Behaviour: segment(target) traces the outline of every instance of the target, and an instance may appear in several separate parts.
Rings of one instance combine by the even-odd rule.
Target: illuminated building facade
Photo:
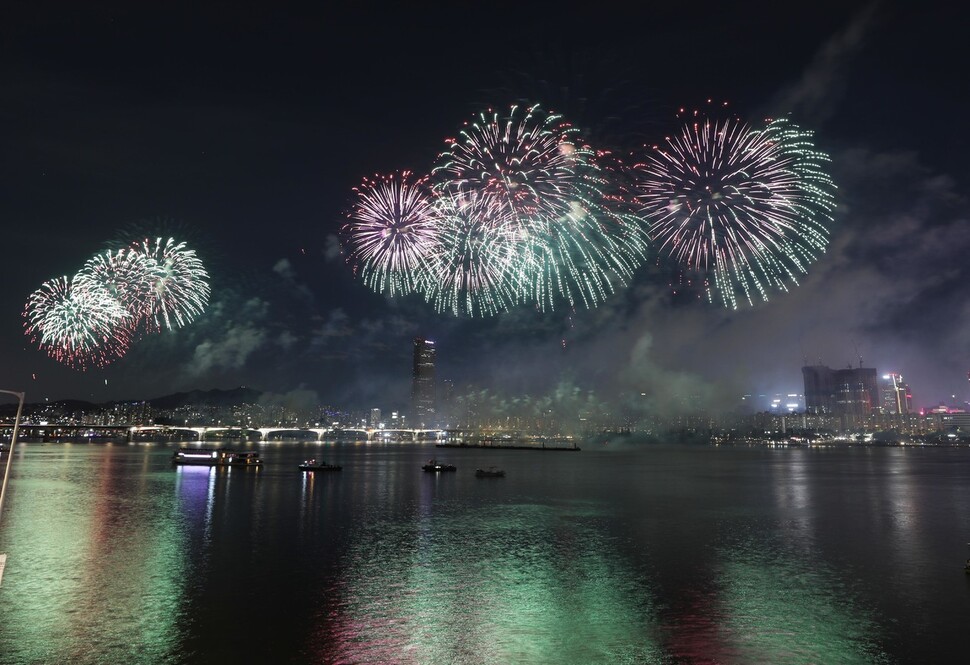
[[[875,412],[881,405],[877,381],[877,374],[874,368],[857,368],[833,369],[820,365],[802,367],[806,413],[818,415],[834,415],[855,418],[865,417]]]
[[[413,346],[412,392],[411,396],[413,427],[431,427],[435,425],[436,416],[435,411],[435,346],[433,341],[420,338],[414,338]]]
[[[884,413],[904,415],[912,412],[912,395],[908,385],[903,381],[903,377],[899,374],[895,373],[891,373],[883,376],[882,397],[882,405]]]

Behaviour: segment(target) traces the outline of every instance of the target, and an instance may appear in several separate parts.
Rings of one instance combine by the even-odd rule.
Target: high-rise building
[[[908,385],[903,381],[903,377],[899,374],[895,373],[891,373],[883,376],[882,395],[882,406],[885,413],[904,415],[912,412],[912,396]]]
[[[435,423],[435,346],[433,341],[415,337],[413,344],[412,394],[411,393],[412,410],[411,418],[414,427],[432,427]]]
[[[832,370],[825,366],[817,365],[815,366],[806,366],[802,368],[804,387],[805,404],[807,413],[821,415],[834,413],[833,383]]]
[[[369,424],[372,429],[376,429],[379,427],[381,420],[381,412],[379,408],[372,408],[370,412],[370,422]]]
[[[859,368],[834,369],[821,365],[803,367],[804,391],[806,411],[810,414],[861,417],[868,416],[881,406],[875,368]]]
[[[442,379],[440,389],[437,390],[437,397],[436,414],[438,421],[438,425],[442,427],[453,427],[455,418],[454,408],[455,396],[455,391],[454,382],[449,379]]]

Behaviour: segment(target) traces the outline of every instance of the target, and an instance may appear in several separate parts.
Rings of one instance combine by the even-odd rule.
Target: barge
[[[258,451],[239,451],[222,448],[215,449],[197,448],[181,448],[173,454],[172,463],[176,465],[230,466],[258,466],[263,464]]]

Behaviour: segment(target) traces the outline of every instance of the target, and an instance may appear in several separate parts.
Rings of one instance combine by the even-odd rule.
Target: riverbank
[[[566,445],[554,444],[546,445],[545,443],[537,444],[522,444],[486,443],[438,443],[434,445],[439,448],[463,448],[517,450],[535,450],[558,451],[579,451],[582,449],[578,445],[572,444]]]

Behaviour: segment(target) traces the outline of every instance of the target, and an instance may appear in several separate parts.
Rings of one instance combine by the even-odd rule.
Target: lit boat
[[[423,470],[427,472],[441,472],[456,471],[456,467],[453,465],[440,463],[435,459],[431,459],[428,464],[423,465]]]
[[[227,449],[181,448],[173,454],[172,463],[178,465],[229,466],[257,466],[263,464],[257,451],[238,451]]]
[[[484,469],[480,468],[476,470],[475,475],[480,478],[496,478],[506,476],[504,471],[493,466]]]
[[[299,465],[299,469],[304,472],[327,471],[340,471],[343,466],[329,464],[325,462],[318,462],[314,459],[310,459],[305,461]]]

